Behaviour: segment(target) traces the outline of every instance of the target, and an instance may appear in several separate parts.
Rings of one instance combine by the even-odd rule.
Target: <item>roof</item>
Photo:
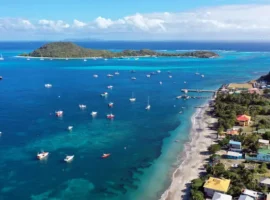
[[[241,142],[236,141],[232,140],[231,141],[230,139],[229,144],[236,145],[241,145]]]
[[[261,184],[270,185],[270,178],[263,178],[260,182]]]
[[[232,200],[232,196],[220,193],[216,192],[215,192],[213,197],[212,200]]]
[[[270,154],[270,149],[267,147],[263,147],[265,148],[260,148],[258,149],[258,153],[263,154]]]
[[[253,88],[252,84],[250,83],[230,83],[228,86],[229,89],[246,89]]]
[[[236,130],[228,129],[226,133],[226,134],[233,135],[239,135],[239,132]]]
[[[258,142],[262,144],[267,144],[268,145],[269,144],[269,140],[259,139]]]
[[[237,200],[256,200],[254,198],[247,195],[240,195],[239,199]]]
[[[254,198],[258,197],[258,192],[252,190],[246,189],[242,192],[244,195],[247,195],[251,197],[256,197]]]
[[[266,200],[270,200],[270,193],[268,193],[267,196]]]
[[[237,152],[229,151],[227,152],[227,156],[240,157],[242,156],[242,154]]]
[[[223,192],[227,192],[229,188],[230,182],[230,180],[226,179],[222,179],[211,177],[205,182],[204,187],[205,188],[206,188],[214,190]]]
[[[248,121],[252,118],[250,116],[246,115],[240,115],[238,116],[237,117],[237,121]]]

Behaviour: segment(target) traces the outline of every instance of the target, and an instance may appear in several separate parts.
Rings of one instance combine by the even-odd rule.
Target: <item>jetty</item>
[[[209,96],[193,96],[183,95],[179,95],[181,96],[177,96],[176,99],[209,99],[213,97]]]
[[[181,89],[181,91],[186,93],[191,92],[198,92],[199,93],[203,92],[214,93],[217,91],[215,90],[209,90],[195,89]]]

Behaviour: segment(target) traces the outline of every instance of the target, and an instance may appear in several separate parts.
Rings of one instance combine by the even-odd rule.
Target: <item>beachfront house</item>
[[[247,195],[239,195],[241,196],[237,199],[240,200],[254,200],[256,199]]]
[[[232,140],[230,140],[229,143],[229,147],[230,151],[234,151],[239,152],[242,150],[241,142],[236,141]]]
[[[217,192],[215,192],[213,197],[212,200],[232,200],[232,196],[230,195],[224,194]]]
[[[259,183],[261,186],[265,186],[269,188],[270,188],[270,178],[265,178],[261,179]]]
[[[230,183],[230,180],[228,179],[220,179],[218,178],[210,177],[205,183],[203,187],[204,187],[204,189],[205,195],[209,197],[213,197],[215,192],[224,193],[226,193],[228,191]]]
[[[265,147],[263,146],[268,147],[269,145],[269,140],[259,139],[258,142],[261,147]]]
[[[237,116],[237,121],[240,126],[248,126],[250,123],[251,117],[247,115],[241,115]]]
[[[255,156],[247,156],[246,154],[245,159],[248,160],[252,161],[265,162],[270,162],[270,148],[266,147],[261,147],[263,148],[258,149],[257,155]]]
[[[226,158],[231,159],[242,159],[243,157],[244,156],[240,153],[232,151],[228,151],[226,155]]]

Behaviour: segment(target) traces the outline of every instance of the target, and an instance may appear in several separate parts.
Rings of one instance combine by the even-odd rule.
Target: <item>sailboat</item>
[[[145,109],[148,110],[150,110],[151,106],[149,103],[149,95],[148,97],[148,103]]]
[[[4,59],[4,58],[1,53],[0,60],[1,61],[5,60]]]
[[[134,98],[134,93],[132,91],[132,96],[129,100],[131,101],[129,102],[135,102],[136,100],[136,98]]]
[[[195,74],[196,75],[200,75],[199,71],[198,73],[198,68]]]

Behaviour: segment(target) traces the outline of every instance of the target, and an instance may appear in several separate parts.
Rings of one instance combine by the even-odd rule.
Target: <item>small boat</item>
[[[93,75],[94,78],[98,78],[98,75],[96,74]]]
[[[82,61],[86,62],[88,60],[86,58]]]
[[[46,158],[49,154],[49,152],[40,152],[42,153],[37,153],[37,159],[42,160]]]
[[[107,74],[107,78],[108,76],[109,78],[115,76],[111,74]]]
[[[39,59],[42,61],[45,59],[42,57]]]
[[[204,78],[205,77],[202,73],[201,77]]]
[[[2,136],[2,132],[0,132],[0,138]]]
[[[3,61],[4,59],[4,58],[1,53],[0,57],[0,61]]]
[[[0,76],[0,80],[4,79],[2,78],[4,77]]]
[[[129,102],[135,102],[136,100],[136,98],[134,98],[134,93],[132,91],[132,96],[129,100],[131,101]]]
[[[70,155],[70,156],[67,155],[64,160],[66,162],[70,162],[74,159],[74,155]]]
[[[159,81],[160,85],[164,84],[160,81],[160,83]]]
[[[65,60],[68,60],[67,56]]]
[[[103,153],[102,158],[107,158],[111,155],[109,154],[104,154]]]
[[[113,89],[113,87],[114,86],[110,85],[106,87],[109,89]]]
[[[74,126],[68,126],[68,130],[71,131],[72,131],[73,127]]]
[[[28,62],[30,59],[28,55],[27,60]]]
[[[157,70],[157,73],[161,73],[161,71],[159,70]]]
[[[149,74],[147,74],[146,77],[149,78],[152,76]]]
[[[136,80],[136,77],[132,77],[131,80]]]
[[[52,86],[53,85],[48,83],[44,85],[46,89],[47,88],[51,88]]]
[[[148,103],[145,109],[148,110],[150,110],[151,106],[149,103],[149,95],[148,97]]]
[[[107,61],[109,59],[106,58],[103,60]]]
[[[195,75],[200,75],[200,73],[196,72]]]
[[[109,93],[105,92],[100,95],[103,97],[107,97],[109,95],[107,94]]]
[[[113,107],[114,103],[112,102],[111,101],[108,105],[108,107]]]
[[[91,114],[93,117],[97,115],[97,112],[93,111],[92,110]]]
[[[170,76],[169,74],[169,78],[172,78],[171,74]]]
[[[56,111],[55,113],[57,117],[62,117],[63,115],[63,111]]]
[[[115,116],[111,113],[112,114],[107,114],[107,118],[109,119],[113,119],[114,117]]]
[[[119,75],[120,74],[117,70],[117,72],[115,72],[115,75]]]
[[[79,104],[79,108],[81,109],[85,109],[87,106],[83,104]]]
[[[184,85],[185,84],[188,82],[184,81]]]

